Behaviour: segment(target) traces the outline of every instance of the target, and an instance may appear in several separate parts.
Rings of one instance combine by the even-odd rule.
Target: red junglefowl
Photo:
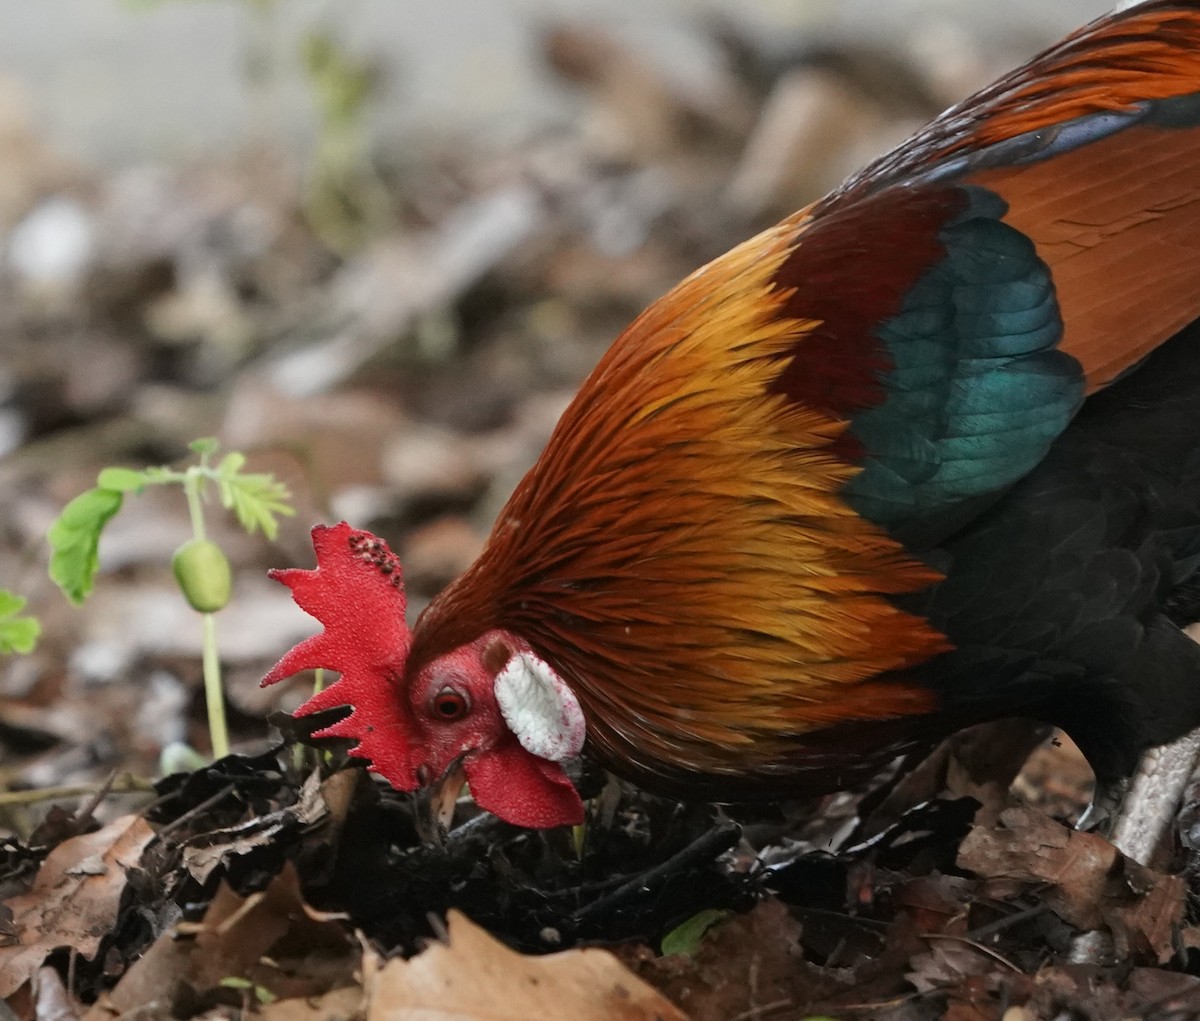
[[[481,557],[407,629],[399,562],[377,538],[342,525],[314,530],[319,568],[275,573],[326,629],[282,658],[264,683],[319,665],[343,674],[299,713],[351,705],[353,712],[321,733],[358,739],[357,753],[399,789],[468,780],[478,805],[513,823],[537,828],[580,821],[583,809],[561,763],[582,751],[643,788],[680,798],[743,802],[830,791],[867,778],[887,759],[975,722],[1020,714],[1060,725],[1079,743],[1102,783],[1128,775],[1141,752],[1200,725],[1200,649],[1179,628],[1200,616],[1200,333],[1186,328],[1200,316],[1200,2],[1149,2],[1095,22],[944,115],[827,196],[702,268],[650,307],[617,339],[566,410],[544,452],[503,509]]]

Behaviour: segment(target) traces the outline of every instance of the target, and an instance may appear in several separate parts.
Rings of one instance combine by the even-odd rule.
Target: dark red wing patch
[[[969,204],[966,194],[950,187],[921,194],[898,189],[823,214],[802,233],[792,255],[782,264],[774,282],[778,288],[792,292],[780,311],[783,315],[820,323],[801,338],[795,359],[779,374],[774,391],[837,419],[881,404],[887,398],[884,379],[893,366],[891,357],[877,334],[879,326],[898,313],[907,294],[919,277],[945,255],[938,233],[943,224],[957,216]],[[838,442],[845,448],[835,451],[851,460],[858,460],[857,440],[847,432]]]

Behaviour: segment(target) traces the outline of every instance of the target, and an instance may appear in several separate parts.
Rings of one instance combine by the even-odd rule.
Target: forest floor
[[[793,1020],[819,1017],[965,1021],[1200,1017],[1200,932],[1194,911],[1196,818],[1183,818],[1159,859],[1144,867],[1121,858],[1101,837],[1070,828],[1090,796],[1090,772],[1069,741],[1014,723],[964,734],[922,765],[906,764],[880,787],[754,813],[649,799],[601,775],[585,775],[589,820],[574,832],[523,832],[463,806],[442,846],[420,840],[412,803],[290,718],[311,678],[260,689],[269,665],[314,627],[266,569],[312,565],[309,526],[344,518],[384,536],[401,557],[413,613],[474,558],[497,510],[537,453],[577,384],[627,321],[692,269],[822,192],[998,69],[933,47],[920,64],[846,44],[765,55],[727,26],[712,26],[727,69],[703,94],[688,93],[620,41],[585,26],[562,26],[544,38],[546,64],[584,102],[578,122],[503,152],[450,137],[403,158],[367,157],[349,140],[304,174],[267,148],[188,168],[89,172],[50,149],[16,96],[0,95],[0,214],[6,253],[0,280],[0,581],[41,624],[37,648],[0,659],[0,1020],[262,1017],[276,1021],[348,1018]],[[288,486],[296,512],[269,543],[210,506],[209,530],[234,563],[234,600],[216,619],[234,753],[209,763],[199,619],[174,588],[170,554],[191,532],[183,494],[163,486],[130,496],[103,532],[95,590],[75,608],[46,577],[47,531],[68,500],[93,486],[102,468],[186,464],[190,441],[208,435]],[[1078,962],[1081,935],[1100,930],[1110,943],[1100,963]]]

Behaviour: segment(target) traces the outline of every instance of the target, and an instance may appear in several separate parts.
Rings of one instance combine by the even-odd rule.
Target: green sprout
[[[21,611],[25,608],[27,600],[5,589],[0,589],[0,654],[27,654],[33,651],[41,630],[39,621],[35,617],[21,615]]]
[[[368,124],[372,100],[377,96],[379,74],[371,61],[351,55],[328,30],[313,29],[303,39],[301,56],[312,94],[318,124],[316,153],[309,175],[305,213],[312,230],[334,251],[343,255],[358,248],[390,219],[390,201],[370,157]]]
[[[80,605],[93,589],[99,566],[99,543],[104,527],[121,508],[126,494],[136,494],[153,485],[178,485],[183,487],[192,526],[192,537],[180,546],[172,558],[173,573],[186,600],[203,618],[203,674],[213,757],[220,758],[230,753],[214,615],[228,603],[233,577],[225,552],[208,539],[204,516],[204,502],[214,488],[222,506],[233,512],[246,532],[260,531],[272,541],[278,533],[278,517],[294,515],[287,488],[270,474],[245,472],[246,455],[232,451],[213,464],[219,445],[215,439],[203,438],[188,444],[198,462],[180,471],[164,467],[137,470],[114,466],[100,471],[96,486],[70,501],[47,532],[51,550],[49,575],[73,604]],[[4,635],[4,602],[0,599],[0,642]],[[17,613],[24,604],[22,600],[8,612]]]

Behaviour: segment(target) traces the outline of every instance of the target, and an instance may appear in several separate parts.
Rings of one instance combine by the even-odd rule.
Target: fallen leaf
[[[359,986],[348,986],[333,990],[321,996],[313,997],[296,997],[280,1000],[258,1007],[255,1016],[258,1021],[340,1021],[361,1016],[364,993]]]
[[[37,1021],[77,1021],[82,1013],[82,1007],[66,989],[58,972],[54,968],[44,967],[38,970],[36,981],[36,1013]]]
[[[380,966],[372,957],[364,964],[368,994],[367,1021],[526,1021],[544,1018],[568,1018],[572,1021],[686,1021],[685,1015],[649,985],[632,974],[609,952],[597,949],[572,950],[544,957],[525,957],[503,945],[464,916],[452,911],[448,918],[449,944],[434,944],[409,961],[394,959]]]
[[[182,858],[184,865],[197,882],[205,884],[218,868],[228,867],[232,860],[278,841],[285,830],[294,826],[306,827],[314,824],[328,813],[321,795],[320,777],[315,772],[306,780],[296,803],[265,815],[256,816],[232,826],[198,835],[184,848]]]
[[[825,992],[818,974],[806,966],[798,946],[802,928],[784,903],[773,898],[759,903],[751,911],[714,928],[703,942],[696,957],[657,956],[647,949],[623,948],[622,955],[639,974],[680,1004],[694,1021],[722,1021],[734,1017],[774,1016],[767,1011],[804,1004],[812,1008]]]
[[[960,988],[968,978],[988,975],[995,971],[995,960],[968,941],[932,940],[928,952],[915,955],[911,958],[912,970],[904,976],[918,991],[925,993],[937,990],[950,990]]]
[[[5,903],[12,913],[11,927],[17,943],[0,948],[0,998],[7,998],[35,974],[49,954],[59,947],[68,947],[86,959],[93,959],[103,939],[113,931],[128,869],[136,866],[154,831],[141,817],[130,815],[119,818],[100,830],[68,839],[53,850],[42,864],[29,891],[8,899]]]
[[[704,939],[711,929],[732,916],[732,911],[717,909],[705,909],[692,916],[666,934],[662,939],[661,950],[664,955],[679,954],[694,956],[699,952]]]
[[[1051,909],[1070,924],[1084,930],[1111,929],[1119,958],[1151,955],[1161,964],[1174,954],[1174,935],[1182,923],[1186,888],[1183,878],[1161,874],[1124,857],[1104,837],[1071,829],[1034,810],[1016,806],[1003,812],[994,826],[975,826],[961,845],[957,863],[987,880],[989,886],[1019,884],[1049,885],[1043,896]]]
[[[911,916],[913,925],[917,932],[962,935],[967,931],[968,902],[973,892],[973,883],[960,877],[936,874],[928,876],[918,876],[903,883],[893,891],[893,900],[898,909],[903,907]]]
[[[93,1021],[153,1007],[159,1014],[170,1015],[170,1007],[182,996],[190,1002],[210,994],[229,978],[245,979],[253,986],[261,986],[279,999],[273,1007],[288,999],[323,995],[334,987],[347,985],[358,960],[357,949],[336,916],[314,910],[303,901],[295,868],[289,863],[265,890],[244,898],[222,884],[200,923],[180,925],[160,937],[86,1017]],[[325,958],[325,968],[313,963],[319,957]]]
[[[1194,1016],[1197,1005],[1200,1001],[1200,979],[1194,976],[1152,968],[1133,968],[1127,981],[1130,1005],[1139,1008],[1138,1013],[1144,1016],[1150,1015],[1149,1006],[1161,1017],[1167,1017],[1173,1013],[1178,1017]]]

